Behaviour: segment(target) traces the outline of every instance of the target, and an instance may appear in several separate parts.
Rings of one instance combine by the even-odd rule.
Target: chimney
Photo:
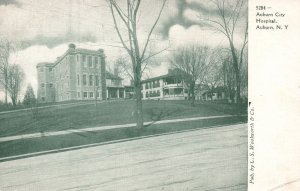
[[[75,44],[71,43],[69,45],[69,49],[75,49],[76,48]]]

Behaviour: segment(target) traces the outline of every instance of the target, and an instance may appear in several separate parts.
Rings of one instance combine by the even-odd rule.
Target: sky
[[[106,60],[109,67],[113,68],[113,63],[118,57],[126,55],[115,30],[110,10],[107,4],[106,0],[53,0],[49,1],[45,0],[0,0],[0,38],[4,38],[18,43],[19,49],[11,55],[10,59],[12,63],[19,64],[24,70],[26,78],[24,84],[23,93],[29,83],[37,91],[37,80],[36,65],[40,62],[53,62],[67,50],[69,43],[74,43],[76,47],[96,50],[102,48],[107,56]],[[151,39],[150,48],[153,52],[166,48],[169,48],[155,58],[156,64],[150,67],[145,77],[151,77],[161,75],[167,73],[169,66],[168,62],[170,53],[176,49],[176,47],[196,43],[213,47],[225,46],[228,42],[224,35],[211,30],[201,19],[206,18],[214,18],[216,10],[214,5],[208,0],[167,0],[167,2],[160,19]],[[162,4],[162,0],[143,0],[140,9],[141,10],[138,16],[138,32],[140,43],[144,42],[159,10]],[[237,30],[236,42],[240,44],[243,34],[243,24],[242,17],[240,26]]]

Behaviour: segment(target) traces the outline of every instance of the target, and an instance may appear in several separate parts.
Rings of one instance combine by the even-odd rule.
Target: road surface
[[[247,131],[246,124],[241,124],[214,128],[190,131],[186,132],[148,138],[125,142],[111,144],[59,153],[45,155],[0,163],[0,190],[66,190],[70,191],[75,190],[120,190],[124,191],[143,190],[155,191],[160,190],[180,190],[193,190],[197,191],[202,190],[242,191],[247,189]]]

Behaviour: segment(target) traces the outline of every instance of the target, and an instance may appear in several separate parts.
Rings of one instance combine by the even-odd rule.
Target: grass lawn
[[[5,157],[19,155],[36,152],[52,150],[56,149],[67,148],[81,145],[85,145],[110,141],[132,138],[137,138],[143,136],[152,135],[156,135],[164,133],[168,133],[185,130],[192,130],[198,128],[210,128],[210,127],[227,125],[239,123],[244,123],[248,120],[246,116],[241,117],[235,116],[234,117],[211,119],[207,119],[196,121],[191,121],[174,123],[166,124],[153,124],[142,129],[137,129],[136,127],[132,127],[116,129],[111,129],[98,132],[93,132],[77,133],[65,135],[45,137],[4,142],[0,144],[0,158]]]
[[[135,102],[132,100],[127,100],[123,101],[119,101],[101,102],[96,108],[94,104],[84,105],[79,105],[56,107],[38,109],[37,117],[34,116],[32,111],[22,111],[13,113],[1,114],[0,117],[0,137],[31,133],[38,132],[53,131],[100,126],[109,125],[113,125],[131,123],[135,122],[133,110],[134,111]],[[201,103],[197,103],[193,108],[187,101],[143,101],[144,115],[144,121],[148,121],[190,117],[202,116],[226,115],[231,114],[235,115],[240,114],[246,114],[246,109],[242,110],[238,109],[234,106],[225,104]]]

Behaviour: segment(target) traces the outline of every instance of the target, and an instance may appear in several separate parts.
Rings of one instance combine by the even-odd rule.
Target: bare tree
[[[133,80],[134,78],[132,72],[130,61],[129,59],[124,56],[121,56],[117,58],[115,62],[114,67],[115,71],[119,74],[120,77],[125,78],[130,78],[128,79]]]
[[[243,98],[247,97],[248,91],[248,49],[245,49],[243,57],[243,61],[242,65],[240,65],[241,81],[241,96],[245,97]]]
[[[100,78],[98,74],[98,70],[99,71],[97,68],[98,66],[98,62],[97,64],[95,60],[93,65],[95,69],[94,71],[94,75],[93,79],[94,77],[93,81],[94,79],[93,85],[94,91],[94,95],[95,107],[97,107],[98,103],[98,95],[100,98],[100,93],[98,92],[100,88],[99,84],[100,82]]]
[[[203,84],[204,85],[212,92],[216,87],[220,86],[224,86],[223,80],[222,61],[222,54],[219,53],[223,50],[218,48],[211,53],[210,58],[209,64],[207,67],[206,74],[204,75]]]
[[[231,54],[232,56],[233,66],[235,74],[236,88],[236,95],[237,103],[241,103],[241,96],[240,92],[241,86],[241,81],[240,66],[242,65],[243,61],[244,50],[248,42],[248,23],[247,16],[243,17],[243,13],[246,12],[245,5],[245,0],[212,0],[212,1],[216,8],[216,19],[207,19],[210,23],[212,28],[221,33],[225,35],[228,40]],[[234,41],[234,38],[236,35],[237,26],[238,22],[241,18],[245,18],[245,30],[242,45],[239,51]]]
[[[228,55],[226,57],[222,59],[222,67],[221,71],[222,75],[222,79],[225,89],[225,94],[228,99],[232,102],[234,101],[235,92],[236,82],[235,73],[234,71],[232,57]]]
[[[35,95],[32,87],[31,84],[28,84],[23,100],[23,105],[28,108],[30,109],[32,116],[33,119],[38,119],[39,110],[38,105],[38,101]]]
[[[25,75],[23,69],[18,65],[13,64],[15,65],[10,65],[8,71],[8,77],[7,90],[12,102],[13,106],[16,106],[18,99],[20,95],[22,85]]]
[[[0,39],[0,85],[3,86],[5,93],[5,104],[7,104],[8,100],[8,85],[9,69],[10,65],[9,58],[11,53],[14,49],[11,42],[5,39]]]
[[[36,104],[37,100],[36,98],[32,87],[30,83],[27,87],[23,100],[23,104],[27,107],[31,107]]]
[[[108,0],[110,9],[113,19],[115,28],[119,38],[124,48],[130,57],[131,62],[132,66],[136,103],[136,111],[135,111],[137,127],[142,129],[143,125],[142,98],[141,87],[141,81],[143,68],[142,67],[146,68],[146,65],[142,66],[144,62],[162,51],[159,51],[150,55],[146,53],[152,34],[160,18],[166,2],[166,0],[164,0],[157,16],[146,38],[144,45],[142,45],[139,41],[137,30],[137,18],[140,8],[141,0],[127,0],[125,9],[121,9],[120,3],[117,3],[116,0]],[[121,27],[125,25],[125,33],[121,33]],[[117,20],[118,17],[121,22],[120,24]]]
[[[190,96],[189,97],[191,100],[192,105],[194,105],[195,97],[195,92],[196,82],[200,84],[202,84],[205,77],[209,68],[209,64],[210,52],[209,48],[207,47],[196,45],[190,45],[192,46],[185,47],[181,47],[175,50],[171,57],[170,61],[173,68],[177,68],[181,70],[182,71],[181,75],[185,83],[188,87]]]

